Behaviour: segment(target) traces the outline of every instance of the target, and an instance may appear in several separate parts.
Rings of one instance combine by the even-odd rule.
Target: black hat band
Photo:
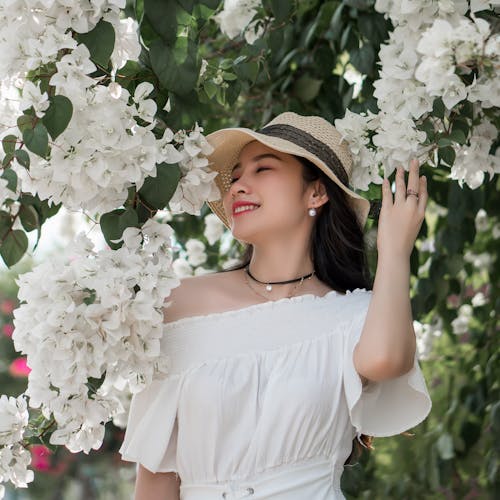
[[[291,125],[279,124],[267,126],[257,131],[258,133],[275,137],[287,140],[304,149],[310,152],[326,164],[339,180],[344,185],[349,188],[348,177],[346,172],[341,162],[333,150],[327,145],[310,134]]]

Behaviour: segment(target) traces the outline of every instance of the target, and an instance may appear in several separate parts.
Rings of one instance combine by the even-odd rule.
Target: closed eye
[[[262,170],[268,170],[271,168],[265,167],[258,167],[256,171],[257,172],[261,171]],[[235,181],[239,179],[237,178],[232,178],[230,181],[231,184],[235,182]]]

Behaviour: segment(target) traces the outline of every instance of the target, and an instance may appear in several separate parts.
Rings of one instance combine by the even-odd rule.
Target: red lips
[[[259,206],[259,205],[253,202],[247,201],[237,201],[233,203],[232,208],[233,213],[234,215],[234,211],[237,207],[242,206],[248,205]]]

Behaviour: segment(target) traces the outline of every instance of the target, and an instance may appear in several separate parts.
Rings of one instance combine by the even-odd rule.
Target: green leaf
[[[201,3],[214,10],[218,7],[221,0],[200,0],[200,4]]]
[[[96,298],[96,290],[87,288],[86,288],[82,291],[85,292],[87,295],[83,298],[83,302],[87,305],[90,305],[94,303]]]
[[[50,98],[50,105],[42,120],[49,133],[54,141],[67,127],[72,117],[73,109],[72,103],[67,97],[60,95],[56,95],[51,97]]]
[[[118,243],[114,243],[110,240],[119,240],[122,236],[124,230],[128,227],[138,227],[138,219],[137,214],[131,207],[126,209],[117,209],[102,215],[100,219],[100,224],[103,235],[110,248],[116,250],[122,246],[122,242]]]
[[[370,44],[365,44],[360,49],[354,50],[350,53],[350,62],[360,73],[365,74],[370,74],[373,72],[375,61],[375,52],[373,46]]]
[[[467,139],[463,131],[457,128],[457,129],[452,130],[450,134],[449,133],[449,138],[454,142],[459,144],[462,145],[466,143]]]
[[[373,1],[371,0],[343,0],[343,3],[349,6],[359,10],[369,10],[374,7],[373,6]]]
[[[445,106],[441,98],[438,98],[433,101],[433,111],[432,113],[433,115],[442,119],[444,118],[445,110]]]
[[[2,165],[4,168],[8,167],[8,166],[11,162],[13,160],[14,156],[13,154],[6,154],[2,161]]]
[[[213,81],[209,80],[208,80],[203,83],[203,87],[208,97],[211,99],[214,97],[217,91],[218,87]]]
[[[36,121],[35,117],[31,115],[26,114],[22,114],[17,120],[17,125],[20,131],[23,132],[27,129],[33,129],[35,121]]]
[[[456,156],[455,150],[450,146],[445,146],[447,147],[440,147],[438,150],[438,157],[439,159],[444,161],[447,165],[451,167],[454,163]]]
[[[294,6],[294,2],[292,1],[274,0],[270,0],[271,9],[277,23],[280,23],[288,19],[293,11]]]
[[[0,253],[6,265],[10,267],[17,263],[22,257],[26,251],[28,246],[28,239],[23,230],[12,230],[5,236],[0,245]]]
[[[151,208],[156,209],[162,209],[167,206],[167,204],[173,195],[177,187],[181,175],[180,168],[176,165],[164,163],[157,165],[157,177],[147,177],[138,193],[140,198]]]
[[[2,139],[2,143],[3,149],[6,154],[13,154],[18,140],[16,136],[12,135],[7,135]]]
[[[3,239],[10,230],[12,226],[13,223],[11,215],[7,212],[2,210],[1,212],[0,210],[0,239]]]
[[[388,38],[387,22],[382,14],[366,13],[361,13],[358,18],[358,26],[360,33],[376,46],[378,46]]]
[[[177,2],[186,12],[191,13],[192,13],[195,2],[192,0],[177,0]]]
[[[115,45],[115,32],[113,26],[108,22],[101,20],[91,32],[80,34],[78,36],[78,40],[86,45],[90,53],[92,61],[103,68],[107,68],[112,53]]]
[[[241,79],[247,80],[253,84],[256,80],[259,73],[259,65],[258,61],[249,61],[234,67],[234,71],[238,76]]]
[[[155,31],[162,39],[165,44],[169,46],[173,46],[177,39],[177,16],[178,4],[173,0],[144,0],[144,11],[145,17]]]
[[[152,44],[150,50],[150,57],[153,70],[162,84],[166,89],[174,92],[180,95],[184,95],[190,92],[196,85],[198,78],[200,67],[197,60],[197,52],[196,45],[189,40],[181,37],[177,42],[174,48],[168,46],[160,40],[155,40]]]
[[[29,155],[26,150],[21,149],[19,149],[14,152],[14,156],[20,165],[26,168],[29,168],[30,164],[30,159]]]
[[[29,205],[21,205],[19,213],[21,223],[24,228],[27,232],[40,228],[40,219],[39,215],[37,211],[33,206]]]
[[[7,181],[7,188],[14,192],[16,191],[18,179],[16,172],[10,168],[4,170],[1,176],[1,178],[6,179]]]
[[[239,77],[233,73],[228,72],[224,71],[222,74],[224,80],[228,81],[232,81],[237,79]]]
[[[294,93],[304,102],[309,102],[315,99],[319,92],[323,81],[316,79],[312,77],[307,74],[303,74],[297,81],[294,86]]]
[[[342,14],[344,9],[344,5],[340,4],[336,9],[334,14],[331,19],[329,28],[325,35],[328,40],[337,41],[341,35],[343,27],[342,18]]]
[[[33,129],[27,127],[23,132],[23,141],[28,149],[32,152],[43,158],[46,158],[48,151],[48,133],[46,128],[42,122],[38,122]]]

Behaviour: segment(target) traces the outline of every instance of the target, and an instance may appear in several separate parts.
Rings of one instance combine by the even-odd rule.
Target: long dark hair
[[[306,158],[294,156],[302,165],[302,175],[304,186],[304,191],[311,182],[320,179],[325,187],[328,197],[328,201],[318,209],[318,213],[311,233],[311,257],[318,279],[333,289],[342,293],[358,288],[373,289],[373,279],[370,274],[367,258],[363,229],[359,224],[355,214],[347,200],[347,194],[322,171]],[[244,268],[250,263],[253,252],[253,244],[245,244],[240,263],[222,271],[231,271]],[[358,458],[362,450],[361,444],[355,438],[353,451],[345,463],[350,463]],[[371,445],[372,440],[371,436],[361,435],[360,440],[365,448],[373,449]]]

